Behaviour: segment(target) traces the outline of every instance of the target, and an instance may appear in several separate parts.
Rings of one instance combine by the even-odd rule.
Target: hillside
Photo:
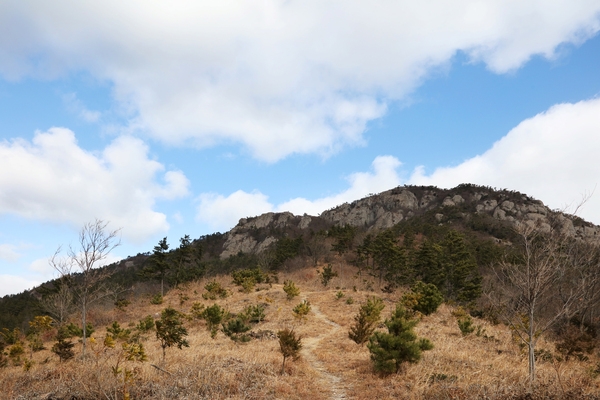
[[[48,314],[47,302],[60,286],[53,281],[31,291],[0,300],[0,327],[4,327],[4,352],[0,391],[2,398],[77,399],[123,398],[129,392],[132,398],[297,398],[332,399],[413,398],[596,398],[600,385],[600,358],[596,350],[600,297],[600,272],[597,239],[600,228],[579,218],[548,209],[543,203],[518,192],[466,185],[447,190],[430,187],[400,187],[327,210],[318,216],[271,213],[241,220],[231,231],[180,242],[180,246],[164,252],[166,293],[160,303],[160,284],[156,272],[157,248],[104,268],[110,274],[107,283],[119,290],[93,305],[88,314],[95,338],[85,359],[80,358],[81,344],[75,345],[75,357],[62,363],[51,349],[57,339],[56,325],[39,337],[43,345],[29,353],[32,336],[24,337],[34,316]],[[384,301],[383,321],[418,281],[435,286],[445,301],[433,315],[417,314],[416,334],[434,343],[418,364],[406,364],[398,374],[384,375],[375,372],[368,348],[349,339],[348,333],[362,304],[374,296]],[[541,235],[533,244],[557,231],[563,239],[557,253],[568,267],[539,300],[544,308],[536,309],[535,320],[548,321],[565,307],[565,293],[580,289],[579,282],[585,282],[587,293],[536,336],[537,378],[533,390],[529,387],[527,349],[516,334],[528,324],[510,325],[504,310],[520,304],[517,289],[500,279],[498,265],[522,262],[519,228],[527,227]],[[165,361],[155,332],[142,321],[155,321],[168,306],[178,311],[187,330],[189,347],[167,349]],[[251,306],[263,309],[264,317],[252,323],[245,320],[252,333],[239,333],[235,341],[226,335],[228,320],[215,325],[214,338],[201,311],[216,304],[226,310],[233,324]],[[302,337],[301,359],[286,361],[284,374],[276,332],[289,327]],[[123,354],[125,344],[142,343],[148,360],[137,362]],[[311,309],[305,319],[295,318],[292,309],[303,300],[310,301]],[[293,300],[286,299],[283,282],[291,279],[301,291]],[[119,342],[113,322],[137,338]],[[463,336],[458,321],[471,320],[473,331]],[[67,321],[81,327],[81,321],[74,309]],[[324,270],[333,272],[327,287],[322,284]],[[117,341],[114,347],[106,346],[107,333]],[[222,298],[213,291],[217,282],[224,289]],[[26,352],[13,355],[19,342]],[[562,253],[564,249],[587,251]],[[382,321],[376,330],[386,331]],[[70,284],[77,285],[77,275]]]

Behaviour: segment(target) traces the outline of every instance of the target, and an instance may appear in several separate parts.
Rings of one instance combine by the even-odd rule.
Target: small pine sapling
[[[380,320],[382,311],[385,307],[381,299],[373,297],[368,299],[366,303],[362,304],[357,315],[354,318],[355,322],[348,334],[350,339],[361,345],[367,342],[369,338],[374,332]]]
[[[294,307],[292,311],[293,311],[294,315],[298,320],[302,320],[306,319],[307,316],[311,309],[310,301],[304,300],[303,301]]]
[[[226,298],[228,295],[227,289],[223,288],[219,282],[213,280],[205,285],[206,292],[201,295],[206,300],[215,300],[218,298]]]
[[[215,303],[213,306],[208,307],[203,310],[201,314],[202,318],[206,321],[207,328],[211,333],[211,338],[215,338],[217,334],[219,325],[225,320],[228,314],[226,310]]]
[[[331,264],[328,264],[327,266],[323,268],[323,271],[320,271],[319,274],[321,278],[321,282],[323,286],[327,287],[329,283],[333,278],[338,276],[338,273],[334,271]]]
[[[223,324],[223,333],[231,339],[236,342],[248,342],[251,338],[247,335],[245,333],[250,330],[250,326],[249,326],[243,321],[242,317],[238,317],[230,320],[228,322]]]
[[[418,321],[409,319],[409,314],[405,308],[398,304],[390,319],[384,321],[389,333],[379,332],[375,332],[371,337],[367,346],[370,351],[375,370],[386,374],[393,373],[397,373],[401,370],[402,364],[406,362],[415,363],[420,360],[422,352],[433,348],[433,344],[427,339],[421,338],[419,340],[413,330]]]
[[[291,357],[293,360],[297,360],[300,355],[300,351],[302,347],[301,341],[301,337],[296,335],[293,329],[286,328],[282,330],[278,331],[277,336],[279,341],[280,351],[283,356],[283,360],[281,374],[283,374],[285,370],[285,363],[287,359]]]
[[[185,338],[188,334],[187,330],[183,325],[182,318],[182,314],[176,310],[170,307],[168,307],[161,312],[161,318],[155,321],[156,331],[156,337],[160,342],[164,361],[166,353],[166,348],[176,346],[180,349],[183,347],[189,347],[189,344]]]
[[[74,353],[73,349],[74,345],[71,340],[69,340],[72,336],[69,330],[64,326],[58,329],[56,339],[57,341],[50,350],[54,353],[59,357],[59,363],[70,359],[74,357]]]
[[[286,280],[285,282],[284,280],[284,285],[283,289],[287,296],[287,299],[290,300],[299,295],[300,291],[296,286],[294,282],[290,280]]]

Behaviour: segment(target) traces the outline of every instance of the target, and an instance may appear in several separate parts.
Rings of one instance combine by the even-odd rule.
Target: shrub
[[[473,324],[472,318],[470,316],[466,316],[457,320],[458,324],[458,326],[463,336],[466,336],[474,332],[476,328]]]
[[[233,341],[237,341],[246,342],[250,341],[250,337],[244,333],[250,330],[250,326],[249,326],[243,321],[241,317],[233,319],[229,320],[226,324],[223,324],[223,330],[224,334],[231,338]]]
[[[443,296],[437,287],[433,284],[426,284],[420,281],[419,281],[411,288],[411,292],[407,293],[402,297],[401,302],[403,306],[410,310],[417,311],[425,315],[429,315],[436,311],[443,301]]]
[[[355,322],[349,332],[349,338],[358,344],[362,344],[366,342],[375,330],[380,319],[381,313],[385,306],[380,298],[369,298],[366,303],[362,304],[357,315],[354,318]]]
[[[192,315],[192,318],[199,319],[203,319],[203,313],[205,309],[204,305],[198,302],[194,302],[190,310],[190,314]]]
[[[158,305],[162,304],[164,300],[162,295],[161,294],[157,294],[151,298],[150,303],[154,305]]]
[[[130,301],[124,298],[118,298],[114,303],[115,307],[120,311],[125,311],[126,308],[129,304],[130,306]]]
[[[338,276],[338,273],[334,271],[331,264],[328,264],[327,266],[323,268],[323,271],[319,272],[323,286],[327,287],[329,283],[333,278]]]
[[[227,311],[215,303],[214,305],[209,307],[205,308],[201,315],[207,324],[207,328],[211,333],[211,338],[215,338],[217,334],[217,330],[219,325],[222,321],[226,319]]]
[[[287,299],[290,300],[299,295],[300,291],[296,286],[294,282],[290,280],[286,280],[285,282],[284,280],[284,285],[283,289],[287,296]]]
[[[154,319],[151,315],[147,315],[147,316],[140,320],[136,327],[137,330],[142,333],[146,333],[155,328],[155,323]]]
[[[206,284],[205,287],[206,292],[201,295],[206,300],[210,299],[211,300],[215,300],[218,298],[225,298],[229,295],[227,291],[219,282],[213,281]]]
[[[265,313],[264,312],[265,308],[265,304],[259,304],[255,305],[251,305],[247,306],[241,314],[242,318],[246,321],[252,323],[259,323],[263,321],[265,317]]]
[[[375,332],[370,338],[367,346],[369,349],[375,370],[384,373],[398,373],[404,362],[415,363],[420,360],[422,351],[433,349],[433,344],[427,339],[418,339],[413,330],[417,323],[416,319],[410,321],[408,311],[399,304],[390,319],[384,321],[389,333],[379,332]]]
[[[348,297],[346,300],[346,304],[350,305],[353,304],[354,304],[354,299],[352,297]]]
[[[188,334],[187,330],[183,325],[181,313],[170,307],[168,307],[161,312],[161,318],[155,321],[156,331],[156,337],[159,341],[163,352],[163,361],[165,358],[166,348],[176,346],[180,349],[183,347],[189,347],[189,344],[185,338]]]
[[[335,296],[337,300],[338,298],[338,300],[342,298],[343,296],[344,298],[344,294],[341,290],[335,293],[337,294]]]
[[[61,327],[58,331],[56,337],[57,341],[50,350],[54,353],[59,357],[59,361],[62,362],[74,357],[74,353],[73,349],[74,345],[70,340],[66,340],[72,337],[71,333],[67,327]]]
[[[298,319],[305,319],[311,309],[310,302],[306,300],[303,300],[303,301],[294,307],[293,310],[294,316]]]
[[[290,357],[296,361],[299,357],[302,346],[301,341],[301,337],[297,336],[294,331],[286,328],[286,329],[278,331],[277,336],[279,341],[280,351],[283,356],[283,360],[281,373],[283,375],[285,366],[286,359]]]
[[[247,269],[243,269],[232,272],[233,283],[238,286],[241,286],[243,292],[248,293],[252,292],[256,284],[266,282],[268,278],[266,274],[262,273],[262,271],[258,268]]]

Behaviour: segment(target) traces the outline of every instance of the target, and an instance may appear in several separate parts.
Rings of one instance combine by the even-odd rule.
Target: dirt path
[[[327,318],[315,305],[311,305],[311,310],[316,317],[332,327],[330,331],[315,337],[304,338],[302,342],[303,347],[301,351],[302,355],[319,375],[324,387],[328,387],[331,391],[331,395],[330,399],[337,400],[348,399],[346,392],[346,387],[339,376],[333,374],[328,372],[323,362],[318,359],[315,353],[315,350],[323,339],[336,333],[341,327],[341,326]]]

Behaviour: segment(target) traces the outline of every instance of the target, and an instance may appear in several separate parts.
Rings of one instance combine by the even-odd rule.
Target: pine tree
[[[482,280],[475,257],[469,250],[463,236],[459,233],[453,230],[448,233],[442,244],[443,250],[442,262],[441,263],[445,273],[445,283],[443,287],[438,287],[444,294],[447,299],[455,300],[467,303],[476,300],[481,294],[481,284]]]
[[[148,264],[143,269],[141,273],[145,277],[158,279],[161,283],[161,296],[164,296],[164,282],[168,273],[170,266],[166,259],[167,253],[166,253],[169,248],[167,241],[167,237],[164,237],[154,248],[153,253],[148,260]]]
[[[362,304],[358,314],[354,317],[355,323],[350,329],[349,338],[358,344],[364,344],[374,332],[378,323],[379,323],[381,312],[385,306],[380,298],[369,298],[366,303]]]
[[[188,334],[187,330],[183,325],[181,313],[170,307],[168,307],[162,311],[160,319],[155,321],[156,329],[156,337],[160,342],[163,353],[163,361],[165,358],[166,347],[171,347],[176,345],[180,350],[183,347],[189,347],[189,344],[185,338]]]
[[[294,331],[286,328],[282,330],[278,331],[277,336],[279,340],[280,350],[283,356],[283,360],[281,374],[283,374],[285,366],[286,359],[290,357],[297,361],[300,355],[299,353],[302,347],[301,341],[301,337],[297,336]]]
[[[371,353],[371,358],[374,364],[375,369],[383,373],[398,373],[404,362],[415,363],[420,360],[422,351],[433,349],[433,344],[427,339],[418,339],[413,330],[417,323],[417,320],[410,320],[407,311],[399,304],[390,319],[384,321],[389,333],[379,332],[375,332],[371,337],[367,346]]]

